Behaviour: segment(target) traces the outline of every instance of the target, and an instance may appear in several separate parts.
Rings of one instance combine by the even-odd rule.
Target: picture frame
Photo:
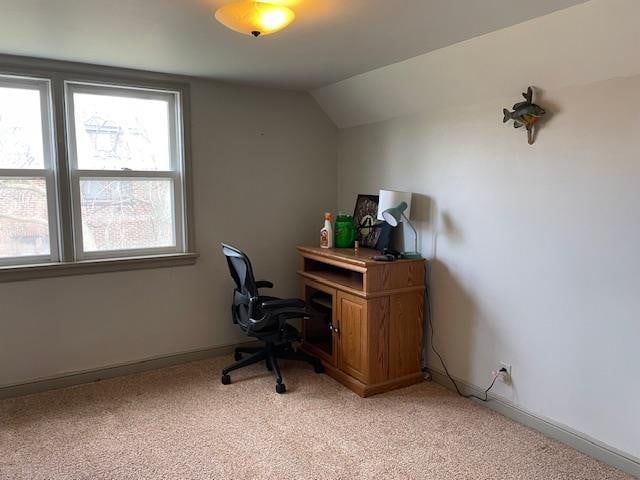
[[[361,247],[368,248],[375,248],[380,234],[380,229],[375,227],[377,220],[377,215],[379,200],[379,195],[358,194],[354,210],[353,219],[356,229],[356,239]]]

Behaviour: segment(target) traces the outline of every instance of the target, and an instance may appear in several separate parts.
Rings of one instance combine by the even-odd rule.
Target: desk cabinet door
[[[304,340],[302,347],[309,353],[320,358],[332,366],[337,367],[337,336],[332,329],[337,322],[336,289],[321,284],[307,279],[302,279],[302,298],[306,301],[308,318],[302,322],[302,333]]]
[[[363,382],[368,382],[368,336],[367,313],[367,303],[364,299],[338,291],[337,295],[338,313],[338,340],[339,350],[338,361],[340,370]]]

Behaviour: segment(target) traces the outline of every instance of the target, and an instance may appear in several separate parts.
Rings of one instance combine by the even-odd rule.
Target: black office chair
[[[231,275],[236,285],[233,295],[232,318],[248,336],[256,338],[266,343],[263,347],[240,347],[235,349],[235,363],[223,369],[221,381],[226,385],[231,383],[230,372],[264,360],[268,370],[273,371],[276,377],[276,393],[282,393],[286,391],[278,363],[278,359],[305,361],[312,365],[316,373],[321,373],[325,370],[319,359],[293,348],[292,342],[303,340],[298,330],[288,323],[289,319],[306,318],[305,303],[299,299],[282,299],[260,295],[258,288],[273,288],[273,283],[266,281],[255,281],[249,257],[235,247],[222,243],[223,253],[226,257]],[[251,354],[243,359],[242,354]]]

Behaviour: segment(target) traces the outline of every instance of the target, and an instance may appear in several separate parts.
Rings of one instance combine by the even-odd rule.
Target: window
[[[56,183],[54,166],[50,91],[49,81],[0,76],[0,265],[7,265],[53,261],[59,260],[59,251],[57,238]]]
[[[95,261],[168,257],[188,253],[185,181],[185,152],[182,109],[184,86],[159,88],[127,81],[122,85],[80,80],[57,72],[46,78],[0,75],[0,269],[31,264],[68,264],[82,261],[84,265]]]
[[[67,82],[66,89],[68,134],[75,246],[78,259],[114,257],[156,253],[173,253],[183,251],[182,161],[178,110],[179,101],[176,93]]]

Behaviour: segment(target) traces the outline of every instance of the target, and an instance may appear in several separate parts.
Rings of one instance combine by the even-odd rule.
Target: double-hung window
[[[0,266],[59,261],[58,223],[54,146],[52,132],[52,122],[50,82],[46,80],[0,76]]]
[[[184,237],[182,163],[178,102],[176,93],[66,82],[65,86],[67,106],[67,125],[75,247],[77,258],[84,259],[181,252],[184,248]]]
[[[121,264],[133,259],[142,267],[141,259],[171,259],[174,263],[179,256],[195,258],[189,251],[187,220],[184,128],[183,117],[184,85],[179,88],[148,86],[140,83],[78,79],[58,72],[48,76],[39,71],[37,77],[0,74],[0,273],[12,268],[77,265],[104,265],[109,259]]]

